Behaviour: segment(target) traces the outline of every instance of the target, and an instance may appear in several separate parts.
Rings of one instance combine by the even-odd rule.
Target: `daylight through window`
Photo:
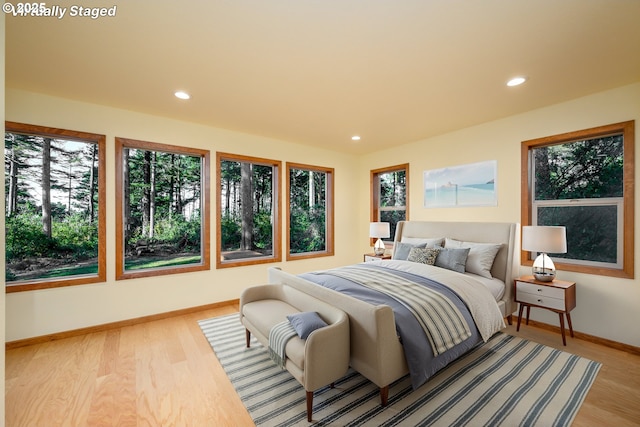
[[[9,292],[100,282],[106,279],[105,253],[104,176],[105,136],[80,132],[7,122],[5,126],[5,195],[6,239],[5,244],[6,268],[5,281]]]
[[[209,221],[207,197],[208,189],[209,151],[147,142],[116,138],[118,207],[117,232],[119,238],[117,247],[116,278],[121,279],[209,269]]]
[[[633,257],[628,254],[633,252],[633,163],[633,121],[620,124],[602,127],[523,143],[523,162],[525,154],[528,179],[526,195],[528,209],[523,214],[523,225],[565,225],[567,232],[567,254],[550,254],[560,269],[612,275],[633,275]],[[524,260],[530,260],[532,256],[525,254]]]
[[[219,207],[217,214],[217,247],[218,251],[217,268],[281,261],[280,237],[281,218],[278,195],[281,163],[277,161],[222,153],[217,153],[217,183]]]
[[[376,222],[386,222],[390,223],[390,237],[387,239],[382,239],[386,242],[393,242],[395,235],[396,224],[401,221],[408,220],[408,201],[407,197],[408,191],[409,164],[400,165],[371,171],[371,190],[372,210],[371,221]]]
[[[312,257],[333,255],[333,169],[304,165],[287,163],[287,202],[286,202],[289,231],[287,242],[287,259],[299,259]]]

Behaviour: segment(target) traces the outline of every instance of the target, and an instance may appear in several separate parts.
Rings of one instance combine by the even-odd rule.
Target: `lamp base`
[[[555,278],[555,273],[534,273],[534,276],[536,280],[543,282],[550,282],[554,280]]]
[[[533,264],[532,272],[536,280],[543,282],[549,282],[553,281],[556,276],[556,271],[555,266],[552,260],[546,254],[542,253],[536,259]]]
[[[384,254],[386,249],[386,248],[383,241],[382,241],[379,237],[374,246],[374,253],[379,256]]]

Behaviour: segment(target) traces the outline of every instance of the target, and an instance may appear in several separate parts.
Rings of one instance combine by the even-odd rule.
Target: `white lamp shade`
[[[566,232],[565,226],[523,226],[522,231],[522,249],[526,251],[546,253],[567,253]]]
[[[370,222],[370,237],[375,238],[390,238],[390,227],[388,222]]]

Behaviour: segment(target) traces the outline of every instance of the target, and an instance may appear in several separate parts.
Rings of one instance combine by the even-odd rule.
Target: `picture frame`
[[[497,160],[486,161],[454,166],[437,169],[425,170],[423,174],[424,194],[424,208],[463,207],[497,206]]]

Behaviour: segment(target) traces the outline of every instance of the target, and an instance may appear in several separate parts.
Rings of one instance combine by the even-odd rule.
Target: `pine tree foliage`
[[[39,278],[37,270],[43,266],[71,264],[97,258],[98,246],[98,225],[96,221],[98,208],[97,165],[97,144],[91,142],[73,141],[19,133],[7,132],[5,136],[5,196],[6,242],[5,252],[7,268],[6,281]],[[97,272],[97,263],[88,272]]]

